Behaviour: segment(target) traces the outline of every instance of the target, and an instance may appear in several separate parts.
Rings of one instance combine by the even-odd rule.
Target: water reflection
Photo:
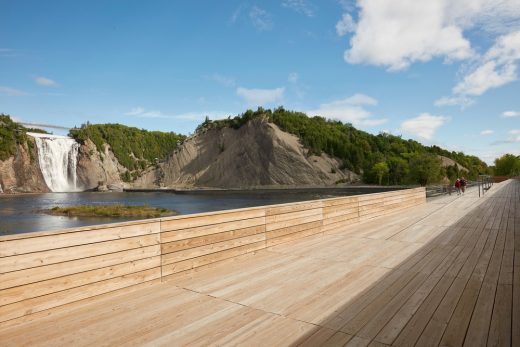
[[[334,190],[276,191],[246,192],[192,193],[184,194],[178,194],[162,192],[124,193],[111,192],[105,193],[86,192],[82,193],[57,193],[14,195],[0,195],[0,235],[45,230],[50,230],[131,220],[141,218],[116,218],[51,216],[38,212],[43,209],[49,209],[56,206],[85,205],[125,204],[130,205],[147,205],[175,210],[180,214],[187,214],[283,203],[316,199],[333,196],[348,195],[371,192],[364,190],[347,190],[338,189]]]

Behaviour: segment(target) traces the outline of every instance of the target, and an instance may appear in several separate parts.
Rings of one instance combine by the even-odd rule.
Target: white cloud
[[[514,129],[509,131],[509,134],[513,135],[511,139],[510,137],[510,142],[520,142],[520,130],[516,129]]]
[[[299,78],[299,77],[298,73],[294,72],[293,72],[289,74],[288,78],[288,82],[293,83],[293,84],[297,82],[298,82]]]
[[[336,32],[338,36],[343,36],[350,32],[354,32],[356,29],[356,24],[353,19],[351,15],[347,13],[343,13],[342,17],[336,24]]]
[[[271,104],[281,100],[284,96],[285,88],[281,87],[272,89],[250,89],[242,87],[238,87],[236,90],[237,95],[243,98],[249,106],[262,106],[267,104]]]
[[[446,61],[463,60],[476,56],[469,40],[463,33],[470,30],[484,32],[488,37],[520,30],[520,3],[516,0],[411,0],[391,1],[369,0],[357,0],[359,10],[357,23],[350,23],[350,12],[356,10],[348,3],[344,8],[346,25],[344,28],[339,21],[336,27],[338,35],[347,34],[346,28],[354,28],[354,33],[350,40],[350,46],[345,53],[345,60],[350,63],[360,63],[384,66],[392,70],[406,69],[411,63],[428,61],[436,57],[442,58]]]
[[[129,116],[133,116],[141,118],[153,118],[168,119],[191,120],[195,120],[199,121],[204,119],[207,115],[212,119],[216,119],[225,118],[226,113],[218,111],[211,111],[189,112],[180,114],[172,115],[168,115],[156,110],[147,110],[142,107],[134,107],[128,112],[124,113],[124,115]]]
[[[6,86],[0,86],[0,94],[4,94],[8,96],[25,96],[30,95],[29,93],[13,88]]]
[[[231,77],[226,76],[216,73],[209,77],[212,79],[212,80],[226,87],[235,87],[236,85],[235,79]]]
[[[352,105],[377,105],[378,101],[375,99],[371,97],[364,94],[357,93],[352,96],[347,98],[340,102],[346,103]]]
[[[308,1],[304,0],[282,0],[282,6],[293,10],[309,17],[313,17],[314,15],[314,7]]]
[[[520,117],[520,111],[506,111],[502,113],[502,117],[505,118],[507,118]]]
[[[453,88],[453,92],[457,94],[478,96],[484,94],[488,89],[496,88],[513,81],[517,79],[516,72],[516,65],[514,64],[497,65],[496,61],[489,61],[478,67],[471,73],[465,76],[464,79]]]
[[[501,36],[497,39],[495,43],[488,51],[485,56],[485,60],[493,60],[500,64],[506,64],[514,61],[520,59],[520,30]]]
[[[134,107],[136,108],[132,108],[129,112],[125,113],[124,114],[124,115],[133,116],[139,115],[145,112],[144,108],[140,107]]]
[[[428,113],[422,113],[417,117],[406,120],[402,122],[400,127],[401,131],[419,136],[420,137],[429,140],[431,140],[438,128],[439,128],[449,120],[449,118],[442,116],[438,116],[432,115]]]
[[[520,58],[520,30],[515,32],[505,35],[499,37],[494,44],[478,62],[472,70],[453,88],[453,92],[457,94],[468,95],[481,95],[490,89],[499,87],[517,79],[517,62]]]
[[[41,76],[39,76],[34,79],[37,84],[43,86],[49,86],[47,87],[57,86],[57,84],[54,80]]]
[[[146,110],[142,107],[134,107],[136,108],[132,108],[129,112],[123,114],[129,116],[134,116],[142,118],[172,118],[172,116],[164,115],[161,111],[153,110]]]
[[[251,8],[249,12],[249,16],[253,25],[258,29],[258,30],[263,31],[269,30],[273,28],[273,22],[270,14],[266,11],[259,7],[255,6],[251,7]]]
[[[462,110],[468,107],[474,103],[474,100],[465,96],[454,96],[450,97],[444,96],[434,101],[434,105],[438,107],[447,106],[460,106]]]
[[[483,135],[490,135],[494,133],[494,131],[489,129],[488,129],[481,131],[480,134]]]
[[[350,97],[322,104],[316,109],[305,112],[311,116],[316,115],[331,119],[338,120],[360,126],[375,126],[383,124],[388,121],[387,119],[379,118],[371,118],[371,113],[362,106],[367,105],[377,105],[377,100],[366,95],[362,94],[356,94]]]
[[[235,10],[232,15],[230,19],[230,21],[233,25],[237,20],[239,18],[244,6],[244,4],[240,4]]]
[[[350,41],[350,48],[344,53],[345,60],[350,63],[365,63],[387,67],[391,70],[399,70],[407,68],[411,63],[418,61],[427,61],[435,57],[442,57],[452,60],[466,59],[472,56],[473,52],[469,41],[463,37],[463,30],[454,24],[446,21],[446,14],[450,7],[445,3],[449,0],[423,1],[412,0],[392,1],[365,0],[357,2],[360,8],[359,19],[356,25],[354,34]]]
[[[180,114],[170,117],[171,118],[182,120],[200,121],[205,119],[207,117],[206,116],[213,120],[218,119],[222,119],[227,117],[228,113],[226,113],[218,111],[203,111],[201,112],[191,112]]]

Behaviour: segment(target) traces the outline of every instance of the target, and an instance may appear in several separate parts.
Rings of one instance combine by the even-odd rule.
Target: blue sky
[[[389,1],[373,0],[347,1],[322,0],[238,1],[17,1],[0,0],[0,111],[26,122],[74,126],[89,121],[93,123],[115,122],[148,129],[189,133],[208,115],[213,119],[241,113],[248,108],[280,106],[353,123],[356,127],[375,134],[384,131],[478,156],[490,163],[505,152],[520,154],[520,84],[517,77],[520,60],[520,3],[516,0]]]

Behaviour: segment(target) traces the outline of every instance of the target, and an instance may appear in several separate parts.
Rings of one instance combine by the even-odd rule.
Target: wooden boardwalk
[[[96,297],[65,306],[61,311],[0,330],[0,346],[182,346],[186,345],[303,346],[520,346],[520,181],[510,180],[496,185],[481,199],[476,191],[468,191],[465,196],[442,197],[403,212],[334,230],[325,235],[315,235],[221,262],[192,271],[171,275],[168,282],[151,284],[131,292]]]

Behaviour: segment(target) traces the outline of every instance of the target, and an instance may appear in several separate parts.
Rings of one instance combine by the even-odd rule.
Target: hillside
[[[302,144],[313,154],[318,155],[325,153],[337,159],[342,162],[340,169],[347,169],[362,176],[365,183],[399,184],[425,184],[438,181],[446,175],[452,180],[459,176],[463,175],[470,179],[476,179],[479,173],[485,173],[489,171],[486,163],[474,156],[469,156],[459,152],[450,152],[437,146],[425,146],[414,140],[405,140],[400,137],[384,133],[373,135],[355,128],[350,124],[345,124],[338,121],[327,120],[321,117],[309,117],[303,113],[290,111],[280,108],[273,111],[260,108],[256,111],[247,110],[244,114],[235,117],[222,120],[212,121],[208,119],[197,128],[199,132],[215,128],[219,129],[226,128],[239,129],[253,119],[263,118],[279,127],[283,131],[297,136]]]
[[[96,188],[99,184],[122,188],[191,187],[217,187],[230,188],[286,185],[330,185],[363,181],[370,184],[385,184],[400,185],[437,183],[446,175],[453,180],[460,175],[474,180],[479,173],[489,173],[490,169],[477,157],[448,151],[436,146],[425,146],[416,141],[384,133],[375,135],[356,129],[352,125],[282,109],[266,110],[260,108],[255,111],[249,110],[238,116],[221,120],[206,120],[198,126],[194,136],[189,137],[171,132],[148,131],[118,124],[86,124],[69,132],[80,143],[77,172],[80,185],[86,189]],[[27,130],[11,120],[8,116],[2,115],[0,119],[0,186],[10,191],[47,191],[36,158],[37,153],[32,139],[25,134]]]
[[[338,182],[348,182],[358,180],[357,174],[340,169],[342,162],[323,153],[319,155],[312,153],[302,145],[297,137],[282,131],[274,124],[270,123],[264,118],[257,118],[244,123],[239,128],[225,127],[200,128],[196,135],[188,139],[164,162],[159,165],[160,176],[159,181],[163,186],[194,186],[236,188],[246,188],[262,186],[332,185]],[[155,181],[157,172],[151,172],[142,179],[147,182]]]
[[[93,124],[86,123],[79,128],[71,129],[69,135],[75,139],[82,145],[80,151],[80,174],[87,187],[95,186],[98,181],[117,183],[119,179],[125,182],[131,182],[141,175],[144,170],[154,165],[159,161],[163,160],[176,149],[178,143],[184,140],[185,136],[171,132],[149,131],[119,124]]]
[[[0,193],[5,192],[45,192],[49,191],[42,175],[37,158],[37,151],[34,140],[26,132],[45,132],[40,129],[33,129],[27,128],[13,121],[8,115],[0,114]]]

